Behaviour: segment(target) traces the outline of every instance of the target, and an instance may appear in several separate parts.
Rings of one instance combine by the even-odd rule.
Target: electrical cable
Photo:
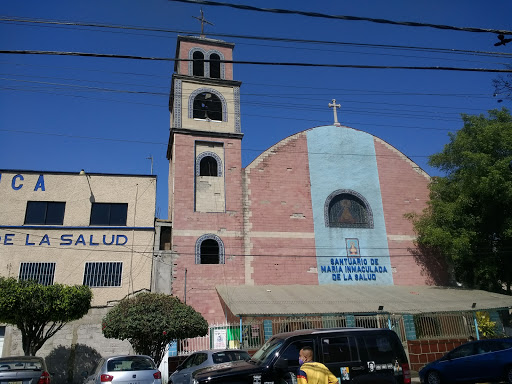
[[[215,60],[215,62],[230,64],[243,64],[252,65],[275,66],[309,67],[328,68],[342,68],[365,69],[390,69],[413,70],[455,71],[468,72],[501,73],[512,73],[512,69],[467,68],[463,67],[429,66],[408,66],[374,65],[340,64],[298,63],[300,62],[278,62],[256,61],[224,60]],[[22,54],[45,55],[70,56],[104,58],[157,61],[188,62],[193,61],[193,59],[183,59],[141,56],[130,55],[108,54],[77,52],[47,51],[35,50],[0,50],[0,54]],[[202,60],[205,62],[210,62],[210,60]]]
[[[411,27],[425,27],[446,30],[469,32],[486,33],[512,35],[512,31],[495,29],[474,28],[466,27],[459,27],[447,25],[441,25],[406,21],[404,22],[364,17],[340,15],[332,15],[319,13],[285,9],[263,8],[248,5],[227,3],[205,0],[169,0],[167,1],[206,5],[227,7],[244,10],[262,12],[284,14],[292,14],[318,18],[323,18],[339,20],[358,21],[365,21],[382,24],[387,24]]]
[[[450,48],[428,47],[408,46],[381,44],[357,43],[334,41],[287,38],[285,37],[270,37],[251,35],[225,34],[223,33],[208,33],[208,35],[218,37],[225,37],[237,39],[243,39],[282,42],[310,44],[338,45],[347,46],[367,47],[383,49],[398,49],[405,50],[424,51],[440,53],[465,54],[492,56],[512,56],[512,54],[499,52],[464,50]],[[74,21],[62,21],[38,19],[31,19],[11,17],[0,17],[0,21],[13,21],[25,23],[31,23],[70,26],[87,26],[99,28],[113,29],[161,32],[175,34],[194,35],[195,33],[191,31],[163,29],[164,28],[154,28],[93,23],[80,22]]]

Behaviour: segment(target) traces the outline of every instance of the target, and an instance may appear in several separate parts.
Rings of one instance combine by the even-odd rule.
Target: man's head
[[[313,361],[313,349],[311,348],[312,347],[306,346],[302,348],[299,353],[299,360],[302,360],[303,363]]]

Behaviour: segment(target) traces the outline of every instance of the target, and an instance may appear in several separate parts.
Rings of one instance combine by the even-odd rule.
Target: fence
[[[178,340],[176,355],[187,355],[199,350],[209,349],[240,348],[248,350],[255,350],[260,348],[265,341],[264,326],[264,319],[256,319],[248,321],[244,321],[241,327],[239,323],[210,325],[207,336],[182,340]],[[322,316],[288,317],[275,317],[271,318],[272,328],[272,334],[312,328],[333,328],[350,326],[368,328],[388,328],[395,331],[404,345],[407,341],[403,315],[379,314],[377,315],[352,315]],[[435,313],[414,315],[414,323],[417,339],[466,338],[470,335],[475,335],[473,312],[462,312],[460,313]]]
[[[457,338],[466,338],[470,335],[476,335],[473,312],[460,312],[458,313],[435,313],[415,315],[414,318],[414,322],[417,339]]]

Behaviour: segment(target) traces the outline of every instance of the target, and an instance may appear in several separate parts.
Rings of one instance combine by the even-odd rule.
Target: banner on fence
[[[214,349],[226,349],[227,343],[227,334],[226,329],[214,329]]]

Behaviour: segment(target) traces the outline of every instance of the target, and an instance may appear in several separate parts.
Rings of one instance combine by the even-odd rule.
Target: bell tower
[[[176,57],[169,104],[171,114],[169,147],[167,156],[172,166],[173,160],[173,147],[179,136],[194,136],[194,144],[188,150],[194,153],[194,191],[194,212],[226,212],[226,153],[227,147],[226,138],[232,142],[242,140],[240,113],[240,82],[233,80],[233,64],[225,61],[232,61],[233,44],[218,40],[201,37],[192,37],[178,36]],[[173,219],[172,214],[172,191],[170,191],[170,207],[169,218]]]
[[[204,37],[179,36],[177,40],[176,57],[169,101],[170,119],[170,132],[167,154],[169,162],[169,199],[168,218],[172,221],[171,238],[171,249],[173,253],[173,271],[172,294],[181,297],[187,291],[185,271],[188,271],[189,281],[195,281],[194,290],[182,298],[202,313],[208,312],[207,321],[224,321],[223,308],[211,308],[212,302],[219,301],[214,296],[208,297],[199,285],[203,284],[210,289],[217,275],[225,277],[227,267],[235,285],[243,282],[243,259],[232,261],[227,254],[240,254],[243,244],[241,234],[243,225],[241,150],[240,88],[241,82],[233,80],[233,68],[232,59],[234,44]],[[193,292],[199,292],[195,298]]]

